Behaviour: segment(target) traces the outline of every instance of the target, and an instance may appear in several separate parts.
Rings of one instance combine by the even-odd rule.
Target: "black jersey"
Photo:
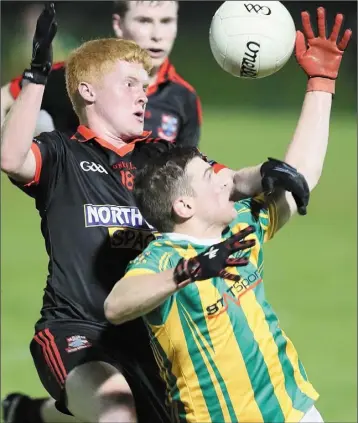
[[[115,284],[124,274],[129,261],[135,258],[154,237],[152,227],[144,220],[135,204],[132,193],[134,176],[137,168],[144,166],[149,156],[161,153],[175,145],[166,141],[147,138],[147,133],[141,138],[118,149],[110,145],[104,140],[97,138],[93,132],[84,126],[80,126],[77,133],[71,138],[58,131],[42,134],[33,141],[32,149],[36,158],[37,167],[34,181],[26,186],[16,183],[24,191],[35,198],[37,208],[41,217],[41,228],[49,258],[48,277],[43,299],[42,316],[36,326],[36,330],[42,330],[48,321],[61,319],[90,321],[103,325],[109,325],[104,316],[104,301]]]
[[[147,93],[148,102],[146,107],[144,129],[152,132],[152,137],[158,137],[171,142],[175,141],[177,145],[187,145],[198,146],[202,116],[200,101],[193,87],[178,75],[173,65],[167,59],[161,67],[154,85],[149,86]],[[65,81],[65,63],[61,62],[54,65],[48,79],[45,90],[41,108],[49,113],[53,120],[56,130],[70,134],[75,132],[79,123],[67,93]],[[10,84],[10,91],[13,97],[17,97],[21,89],[21,76],[12,80]]]

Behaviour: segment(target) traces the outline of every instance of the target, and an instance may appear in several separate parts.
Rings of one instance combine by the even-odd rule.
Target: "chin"
[[[151,63],[152,61],[153,68],[160,68],[160,66],[164,63],[167,58],[167,56],[163,57],[157,58],[151,58]]]

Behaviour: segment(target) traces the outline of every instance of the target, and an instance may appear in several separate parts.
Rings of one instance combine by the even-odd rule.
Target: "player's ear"
[[[179,219],[186,220],[190,218],[194,215],[195,211],[195,205],[192,197],[186,196],[182,196],[180,197],[174,201],[173,206],[173,210],[175,214]]]
[[[80,82],[78,86],[78,90],[79,94],[85,101],[85,102],[92,103],[96,100],[96,93],[93,86],[90,84],[86,82]]]
[[[121,19],[119,15],[117,14],[113,14],[112,17],[112,25],[114,33],[117,38],[123,38],[123,31],[121,25]]]

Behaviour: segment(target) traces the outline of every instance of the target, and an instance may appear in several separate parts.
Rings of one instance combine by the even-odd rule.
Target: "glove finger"
[[[248,264],[249,260],[246,258],[240,257],[242,258],[228,258],[226,261],[227,266],[231,267],[238,266],[245,266]]]
[[[308,40],[315,38],[315,36],[311,25],[310,16],[308,12],[307,11],[303,11],[301,14],[303,29],[305,35]]]
[[[240,275],[236,274],[229,273],[227,270],[224,269],[219,272],[219,277],[221,277],[221,278],[233,281],[239,281],[241,279]]]
[[[339,34],[343,20],[343,15],[341,14],[337,14],[335,18],[335,20],[330,37],[328,38],[332,41],[336,42],[339,35]]]
[[[276,178],[269,176],[271,177],[266,176],[268,177],[263,177],[261,182],[263,191],[264,192],[268,195],[272,193],[274,190],[275,183],[277,180]]]
[[[231,251],[232,253],[248,249],[253,248],[251,247],[255,246],[256,242],[253,238],[252,240],[242,241],[238,241],[234,243],[231,247]]]
[[[252,225],[248,226],[231,237],[226,241],[225,242],[226,245],[230,250],[234,244],[241,241],[249,235],[255,232],[255,229]]]
[[[319,37],[324,38],[326,38],[326,15],[325,10],[323,7],[319,7],[317,10],[317,19],[318,33]]]
[[[338,48],[342,51],[343,51],[346,49],[349,42],[351,38],[352,34],[352,30],[348,29],[344,32],[344,34],[341,40],[338,44]]]
[[[292,194],[292,195],[295,201],[297,206],[297,210],[300,215],[306,215],[307,213],[306,204],[304,204],[304,202],[301,197],[293,193]]]

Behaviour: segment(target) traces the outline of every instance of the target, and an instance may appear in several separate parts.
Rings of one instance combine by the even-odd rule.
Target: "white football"
[[[211,50],[215,59],[222,69],[236,77],[253,79],[266,77],[276,72],[284,66],[292,54],[294,47],[296,35],[295,24],[288,10],[278,1],[259,1],[251,3],[244,1],[226,1],[219,8],[212,19],[209,36]]]

